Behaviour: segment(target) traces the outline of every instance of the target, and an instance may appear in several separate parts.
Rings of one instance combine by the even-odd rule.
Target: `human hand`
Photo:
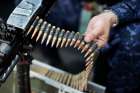
[[[117,22],[117,18],[116,18],[117,16],[111,12],[105,12],[103,13],[102,13],[96,16],[91,19],[88,25],[87,30],[85,34],[85,41],[88,42],[95,41],[98,45],[99,47],[103,47],[107,42],[109,37],[110,29],[113,25],[113,24]]]

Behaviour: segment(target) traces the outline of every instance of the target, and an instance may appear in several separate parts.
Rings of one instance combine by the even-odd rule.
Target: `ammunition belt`
[[[75,33],[74,31],[68,31],[52,25],[49,23],[45,21],[44,21],[37,16],[36,18],[30,27],[26,34],[29,35],[29,34],[31,35],[31,39],[35,40],[37,43],[40,39],[40,43],[43,44],[46,42],[46,47],[49,44],[51,44],[51,48],[52,47],[56,46],[56,48],[60,47],[61,48],[71,46],[69,47],[77,48],[83,55],[84,53],[85,65],[85,69],[81,72],[75,75],[68,73],[70,74],[66,74],[56,73],[51,71],[47,71],[46,75],[51,78],[62,83],[67,85],[73,88],[77,89],[81,91],[86,91],[87,87],[87,84],[88,78],[95,62],[95,60],[97,57],[99,53],[99,49],[96,43],[97,42],[89,43],[85,42],[84,40],[84,36],[79,33],[80,32]]]

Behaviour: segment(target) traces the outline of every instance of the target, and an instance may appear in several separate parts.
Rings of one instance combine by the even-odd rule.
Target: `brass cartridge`
[[[80,43],[82,39],[82,37],[78,31],[78,39],[75,44],[74,47],[75,48],[80,45]]]
[[[63,47],[67,40],[68,36],[70,32],[68,31],[67,31],[64,36],[61,44],[61,49]]]
[[[45,21],[41,27],[41,28],[36,39],[36,43],[37,42],[42,34],[46,27],[47,22]]]
[[[39,19],[39,17],[37,16],[33,23],[27,32],[27,35],[33,30],[38,23]]]
[[[81,52],[82,53],[83,53],[88,50],[88,49],[90,46],[90,44],[86,44],[83,48]]]
[[[43,36],[42,39],[41,44],[43,44],[45,40],[46,39],[51,27],[51,24],[48,24],[46,29],[44,33],[43,32]]]
[[[47,39],[46,46],[48,45],[52,38],[56,27],[54,26],[52,27]]]
[[[75,32],[72,31],[68,37],[67,42],[66,41],[65,47],[67,47],[71,41],[74,36]]]
[[[75,33],[75,34],[72,40],[71,41],[70,46],[73,46],[76,42],[78,38],[79,33]]]
[[[68,78],[66,84],[67,85],[69,86],[72,78],[72,75],[70,74],[69,73]]]
[[[58,35],[60,31],[60,28],[58,27],[57,26],[56,30],[55,34],[54,34],[51,46],[52,48],[57,40],[58,36]]]
[[[32,40],[33,38],[39,30],[42,24],[43,24],[43,20],[41,19],[40,19],[36,27],[35,28],[31,37]]]
[[[87,57],[91,52],[95,52],[93,51],[98,47],[96,43],[93,43],[89,49],[87,51],[84,57]]]
[[[57,48],[59,46],[63,36],[65,32],[65,30],[63,28],[59,35],[56,46]]]

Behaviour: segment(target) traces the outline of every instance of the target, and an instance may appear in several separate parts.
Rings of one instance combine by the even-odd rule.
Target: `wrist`
[[[104,14],[107,16],[107,17],[110,23],[110,26],[113,27],[117,26],[118,24],[118,17],[113,11],[109,10],[103,10],[105,11],[101,13]]]

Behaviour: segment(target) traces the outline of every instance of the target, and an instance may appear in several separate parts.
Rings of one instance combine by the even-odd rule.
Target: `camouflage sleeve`
[[[118,16],[119,22],[126,22],[135,20],[140,19],[140,0],[123,0],[123,1],[117,4],[112,6],[113,7],[110,7],[113,12]]]

